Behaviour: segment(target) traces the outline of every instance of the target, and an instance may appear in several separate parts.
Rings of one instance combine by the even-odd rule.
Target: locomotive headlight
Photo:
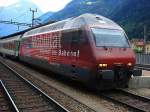
[[[103,65],[104,64],[99,64],[99,67],[102,67]]]
[[[132,63],[130,62],[126,65],[131,66],[132,66]]]
[[[99,67],[107,67],[107,64],[99,64]]]

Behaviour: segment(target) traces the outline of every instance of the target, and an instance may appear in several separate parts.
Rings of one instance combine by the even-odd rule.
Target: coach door
[[[15,56],[17,57],[18,56],[19,48],[19,44],[20,44],[18,40],[17,40],[13,43],[15,43],[15,50],[14,48],[15,52]]]

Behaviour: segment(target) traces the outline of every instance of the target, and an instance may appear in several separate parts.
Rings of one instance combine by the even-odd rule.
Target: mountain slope
[[[43,13],[35,4],[30,1],[32,0],[20,0],[20,1],[14,4],[7,7],[4,7],[2,11],[1,13],[0,11],[0,20],[3,20],[10,21],[11,19],[16,22],[25,23],[31,23],[32,14],[29,10],[31,9],[29,8],[35,9],[37,8],[38,9],[38,13],[35,13],[35,17],[37,17],[43,14]],[[14,32],[18,31],[17,28],[18,30],[17,26],[6,24],[0,24],[0,36],[4,36]],[[22,30],[28,27],[20,27],[20,30]]]
[[[117,12],[112,18],[122,26],[123,26],[123,27],[126,31],[130,37],[141,38],[143,38],[144,30],[143,32],[144,25],[145,25],[149,26],[150,24],[150,10],[149,12],[150,6],[150,1],[148,0],[130,0],[123,8],[117,11]]]
[[[110,15],[114,12],[117,7],[117,9],[121,6],[125,5],[126,2],[123,2],[126,0],[72,0],[72,2],[71,2],[62,10],[56,13],[51,16],[50,15],[50,19],[56,19],[58,20],[66,18],[75,16],[85,13],[97,13],[97,14],[101,13],[101,15],[109,17],[111,17]]]
[[[144,24],[147,24],[147,26],[150,22],[149,17],[150,19],[150,10],[149,12],[150,6],[150,1],[148,0],[72,0],[64,9],[50,16],[49,17],[46,21],[47,22],[50,20],[61,20],[66,18],[71,17],[77,16],[84,13],[94,13],[102,15],[107,17],[115,21],[121,25],[126,31],[128,34],[130,38],[142,38],[143,36],[143,28]]]
[[[47,19],[49,22],[49,17],[53,15],[54,12],[48,12],[44,14],[38,18],[40,23],[46,23]]]
[[[20,0],[20,1],[14,4],[4,8],[2,12],[0,14],[0,19],[7,20],[13,19],[14,21],[27,22],[31,22],[31,19],[32,15],[30,11],[29,12],[30,8],[35,9],[37,8],[38,9],[38,13],[35,13],[36,18],[37,17],[41,15],[42,14],[43,14],[41,10],[33,3],[29,0]]]

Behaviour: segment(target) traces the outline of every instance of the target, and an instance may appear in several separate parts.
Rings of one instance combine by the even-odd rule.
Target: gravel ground
[[[11,71],[3,65],[0,62],[0,78],[3,80],[6,87],[9,93],[17,107],[20,112],[33,112],[40,111],[38,112],[49,111],[56,111],[58,109],[55,104],[51,101],[46,99],[45,96],[41,95],[41,93],[37,91],[38,90],[32,88],[31,86],[27,85],[27,83],[21,79],[19,78]]]
[[[10,108],[10,103],[8,99],[8,97],[7,99],[4,93],[4,90],[0,87],[0,108],[0,112],[12,112],[13,111],[11,107]],[[1,86],[3,85],[0,85]]]
[[[48,74],[47,73],[43,74],[44,73],[40,73],[32,69],[26,67],[20,64],[18,64],[20,67],[29,73],[32,73],[32,76],[36,77],[36,78],[41,80],[51,86],[58,89],[59,90],[70,96],[84,104],[98,112],[127,112],[128,110],[123,107],[110,102],[105,100],[99,96],[98,95],[97,93],[90,91],[86,90],[88,89],[82,89],[85,87],[79,88],[75,86],[77,85],[70,85],[70,81],[66,82],[68,81],[63,82],[65,81],[59,81],[61,80],[48,76]]]

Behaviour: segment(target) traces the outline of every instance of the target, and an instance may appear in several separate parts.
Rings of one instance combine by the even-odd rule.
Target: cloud
[[[70,2],[72,0],[32,0],[43,12],[54,11],[54,12],[58,11],[62,9],[66,6],[66,4]]]
[[[0,7],[3,6],[5,7],[13,4],[19,1],[20,0],[0,0]]]
[[[53,11],[54,12],[58,11],[64,8],[68,2],[69,4],[69,2],[73,0],[23,0],[26,1],[30,1],[31,3],[31,1],[35,3],[43,12]],[[15,2],[23,1],[21,0],[0,0],[0,7],[3,6],[7,6],[17,3]]]

